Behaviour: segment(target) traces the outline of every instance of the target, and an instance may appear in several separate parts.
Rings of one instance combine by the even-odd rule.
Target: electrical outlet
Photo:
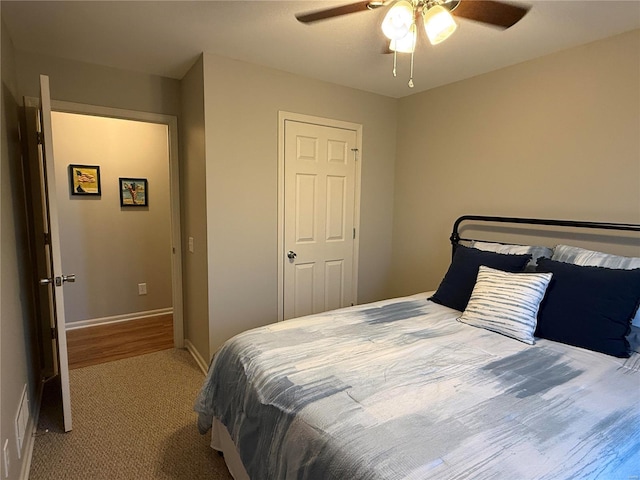
[[[145,283],[139,283],[138,286],[138,294],[141,295],[146,295],[147,293],[147,284]]]
[[[4,443],[3,452],[4,464],[5,478],[9,477],[10,466],[9,447],[9,441],[7,438]]]

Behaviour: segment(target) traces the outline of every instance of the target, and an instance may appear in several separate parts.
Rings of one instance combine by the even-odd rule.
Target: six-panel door
[[[351,304],[353,283],[355,177],[355,159],[356,131],[287,120],[285,124],[285,252],[294,254],[284,256],[284,318],[286,319],[343,307]]]

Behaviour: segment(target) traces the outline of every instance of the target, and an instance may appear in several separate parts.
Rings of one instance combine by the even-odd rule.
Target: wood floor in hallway
[[[78,368],[150,353],[171,348],[174,344],[173,335],[173,317],[171,313],[150,317],[69,330],[67,332],[67,345],[70,369]]]

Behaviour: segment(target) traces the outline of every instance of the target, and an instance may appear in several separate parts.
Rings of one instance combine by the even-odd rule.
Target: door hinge
[[[37,143],[40,145],[42,145],[44,140],[42,132],[37,132],[36,135],[37,139]]]
[[[46,245],[50,245],[51,241],[51,235],[48,233],[44,233],[44,244]]]
[[[356,228],[353,228],[353,239],[356,239]]]
[[[57,340],[57,329],[55,327],[51,327],[51,337],[53,340]]]

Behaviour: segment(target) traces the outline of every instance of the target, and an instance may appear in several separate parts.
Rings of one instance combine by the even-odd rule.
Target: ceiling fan
[[[413,4],[422,9],[427,10],[440,4],[455,16],[483,23],[503,29],[509,28],[523,18],[531,7],[521,6],[494,0],[444,0],[440,1],[414,0]],[[311,23],[361,11],[372,10],[389,5],[395,2],[387,0],[374,1],[361,1],[341,6],[296,15],[297,20],[303,23]]]
[[[381,25],[383,33],[390,40],[389,51],[394,53],[394,64],[393,73],[396,77],[396,65],[397,53],[411,53],[411,74],[408,86],[413,88],[413,56],[417,42],[417,22],[422,19],[427,36],[432,44],[437,44],[447,39],[458,28],[452,16],[471,20],[502,29],[506,29],[514,25],[523,18],[530,8],[529,6],[522,6],[495,0],[368,0],[296,15],[298,21],[308,24],[348,14],[390,6]]]

